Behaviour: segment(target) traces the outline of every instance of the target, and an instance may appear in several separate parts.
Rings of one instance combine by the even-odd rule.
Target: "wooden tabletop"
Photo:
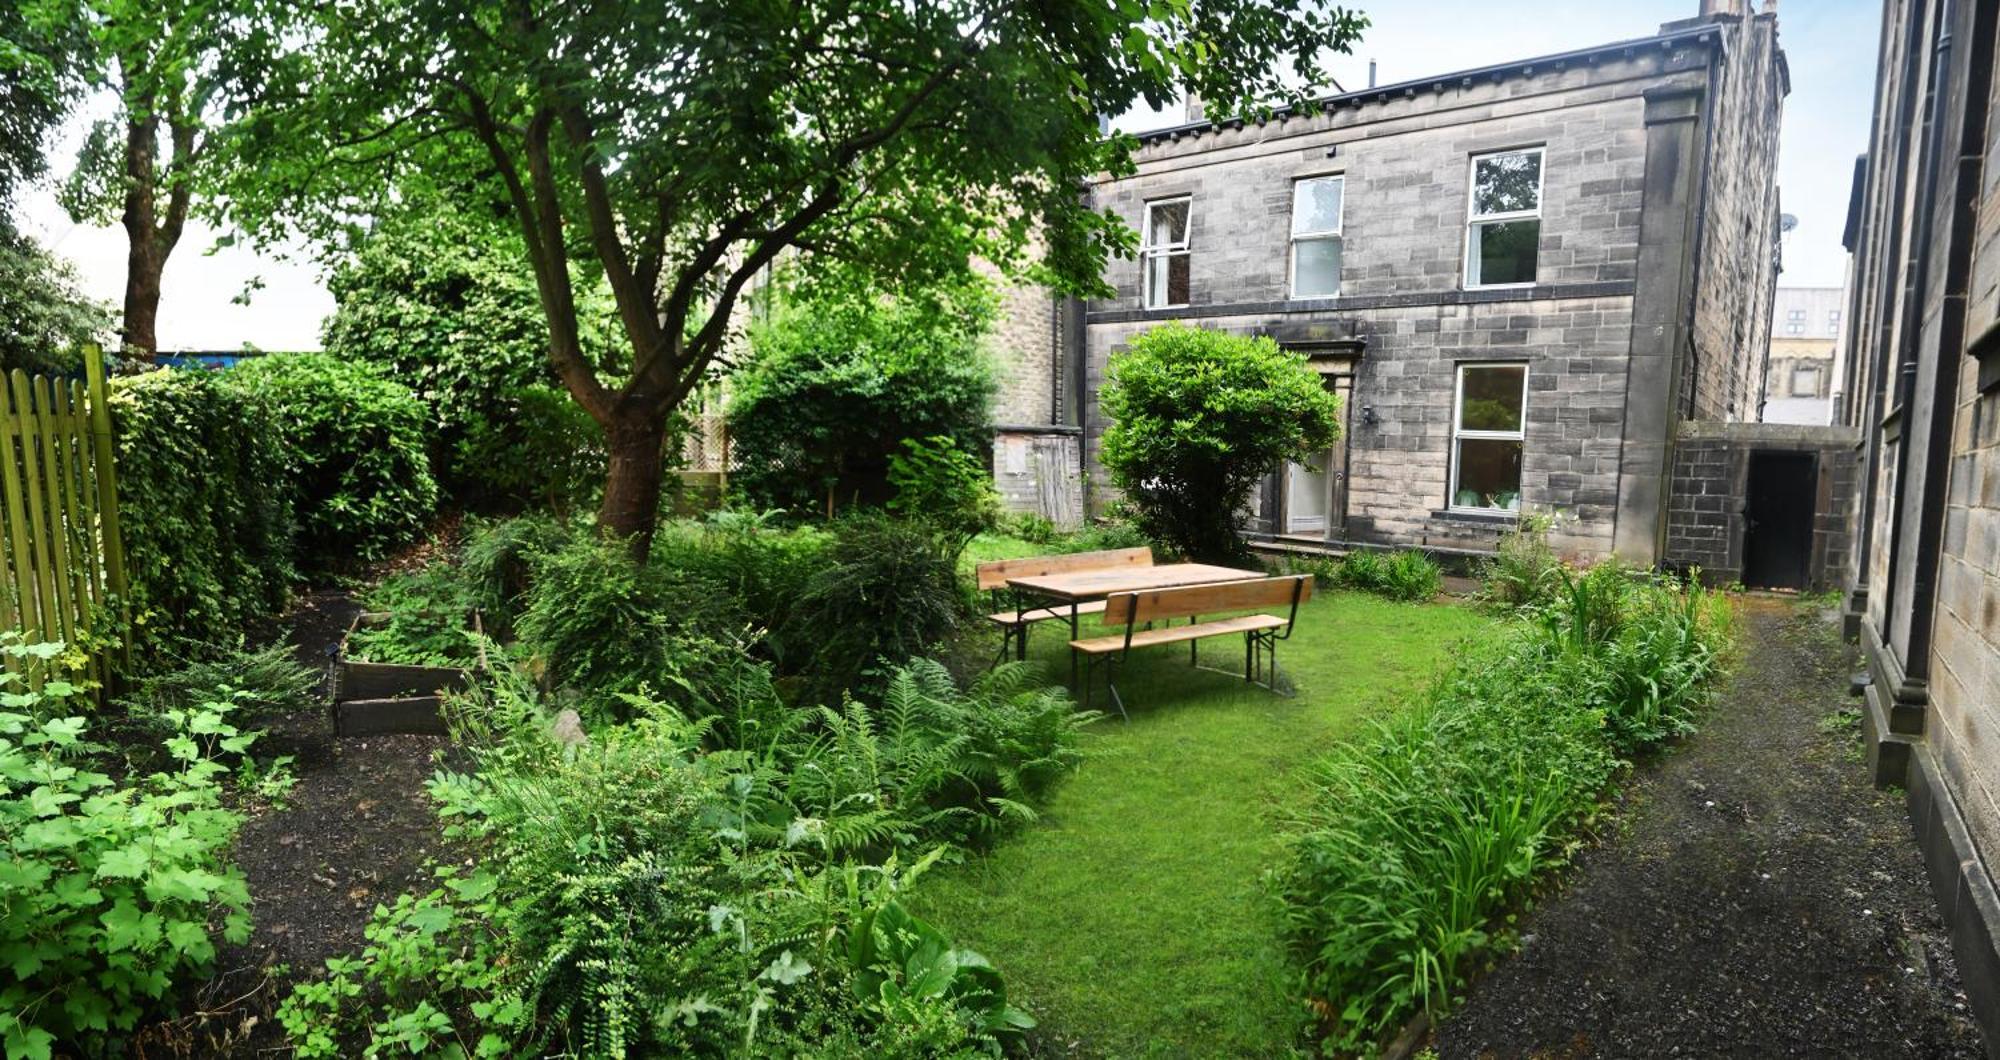
[[[1092,600],[1107,597],[1114,593],[1266,578],[1268,572],[1194,563],[1158,565],[1110,568],[1009,579],[1008,584],[1016,589],[1066,601]]]

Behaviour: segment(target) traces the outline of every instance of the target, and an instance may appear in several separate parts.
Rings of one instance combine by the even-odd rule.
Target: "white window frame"
[[[1344,221],[1345,199],[1344,173],[1337,173],[1298,178],[1293,183],[1292,206],[1290,224],[1288,279],[1288,290],[1292,299],[1308,298],[1313,299],[1339,297],[1340,277],[1337,273],[1333,292],[1301,295],[1297,287],[1297,261],[1299,244],[1303,242],[1321,242],[1333,239],[1344,239]],[[1334,227],[1329,230],[1318,230],[1302,233],[1297,230],[1299,211],[1299,195],[1306,184],[1336,180],[1341,186],[1340,204]]]
[[[1806,318],[1806,311],[1802,309],[1793,309],[1788,311],[1787,318],[1789,322],[1798,322],[1803,323]]]
[[[1154,302],[1151,296],[1152,260],[1162,257],[1189,257],[1192,231],[1192,193],[1145,201],[1142,222],[1140,260],[1140,300],[1142,309],[1153,310],[1184,308],[1190,303]],[[1176,203],[1186,203],[1188,208],[1183,237],[1179,242],[1152,246],[1153,213],[1157,207],[1168,206]],[[1190,257],[1190,290],[1192,278]]]
[[[1457,363],[1455,371],[1447,508],[1452,511],[1517,515],[1522,502],[1518,499],[1516,509],[1457,504],[1461,464],[1460,441],[1464,439],[1517,441],[1522,443],[1523,460],[1525,464],[1525,435],[1530,366],[1525,361],[1469,361]],[[1515,431],[1467,430],[1462,425],[1464,383],[1467,371],[1494,368],[1519,368],[1521,372],[1521,388],[1520,429]]]
[[[1468,200],[1467,219],[1464,229],[1464,251],[1462,258],[1464,288],[1470,290],[1497,290],[1534,287],[1536,281],[1488,284],[1475,280],[1478,270],[1476,230],[1482,225],[1500,222],[1532,219],[1541,221],[1547,171],[1545,146],[1539,145],[1478,153],[1471,156],[1468,168]],[[1537,183],[1534,210],[1478,214],[1477,191],[1477,166],[1483,160],[1506,156],[1528,154],[1542,156],[1537,171]],[[1537,272],[1539,272],[1539,255],[1537,246]]]

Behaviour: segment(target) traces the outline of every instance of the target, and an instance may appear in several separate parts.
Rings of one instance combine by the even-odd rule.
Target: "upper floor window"
[[[1475,156],[1472,163],[1466,278],[1467,287],[1527,285],[1535,282],[1539,238],[1543,151],[1538,148]]]
[[[1806,312],[1801,309],[1794,309],[1789,311],[1787,319],[1794,322],[1803,322],[1806,318]]]
[[[1796,336],[1804,334],[1805,326],[1802,322],[1791,322],[1786,325],[1786,330],[1787,334]]]
[[[1827,326],[1829,331],[1837,332],[1839,326],[1841,314],[1839,310],[1830,310],[1828,314]]]
[[[1142,278],[1142,300],[1144,308],[1155,309],[1185,306],[1189,301],[1190,271],[1189,240],[1191,197],[1147,202],[1142,234],[1141,258]]]
[[[1292,298],[1318,298],[1338,295],[1342,254],[1342,216],[1344,180],[1340,175],[1299,180],[1295,183],[1291,230]]]
[[[1452,508],[1512,512],[1520,509],[1521,469],[1524,440],[1527,365],[1513,364],[1466,364],[1459,366],[1453,424],[1453,447],[1450,484]]]

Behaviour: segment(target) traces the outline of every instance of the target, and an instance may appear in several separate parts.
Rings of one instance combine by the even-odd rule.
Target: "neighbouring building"
[[[1995,52],[2000,6],[1990,0],[1888,0],[1884,7],[1872,130],[1847,228],[1851,262],[1842,419],[1860,430],[1859,493],[1852,510],[1855,557],[1848,596],[1849,622],[1866,655],[1864,728],[1875,781],[1903,789],[1936,896],[1948,922],[1965,989],[1992,1049],[2000,1049],[2000,898],[1994,880],[2000,857],[2000,525],[2000,155]]]
[[[1580,560],[1616,554],[1640,563],[1666,562],[1676,445],[1683,421],[1755,421],[1779,245],[1775,156],[1788,75],[1772,6],[1754,13],[1740,0],[1705,0],[1697,14],[1636,39],[1335,95],[1264,121],[1200,120],[1140,135],[1134,173],[1097,180],[1085,192],[1091,206],[1120,215],[1141,237],[1138,258],[1109,263],[1116,298],[1062,305],[1024,295],[1018,374],[1047,388],[1022,395],[1022,408],[1057,410],[1003,429],[995,452],[998,478],[1019,506],[1049,488],[1036,454],[1076,440],[1068,473],[1082,477],[1087,510],[1100,513],[1114,498],[1096,464],[1105,422],[1097,398],[1108,360],[1136,334],[1172,319],[1266,337],[1304,353],[1344,400],[1344,437],[1331,451],[1274,472],[1256,500],[1248,528],[1270,548],[1424,547],[1437,552],[1487,553],[1527,509],[1558,512],[1557,546]]]
[[[1838,355],[1846,297],[1843,287],[1783,287],[1776,290],[1766,363],[1760,420],[1765,423],[1825,426],[1832,423],[1835,383],[1838,373]]]

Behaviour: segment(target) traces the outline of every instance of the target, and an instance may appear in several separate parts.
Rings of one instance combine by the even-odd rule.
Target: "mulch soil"
[[[1604,842],[1582,854],[1560,888],[1520,920],[1520,952],[1500,961],[1438,1029],[1433,1045],[1444,1059],[1530,1057],[1976,1057],[1985,1056],[1898,792],[1875,792],[1867,779],[1848,676],[1857,663],[1825,610],[1791,599],[1748,597],[1738,607],[1740,653],[1732,676],[1695,737],[1634,778]]]
[[[279,806],[253,806],[234,851],[253,898],[254,933],[246,944],[226,947],[218,956],[216,975],[181,1009],[187,1016],[146,1029],[131,1051],[146,1056],[256,1056],[284,1050],[284,1038],[272,1015],[293,982],[320,974],[327,958],[358,952],[365,945],[364,930],[376,903],[390,904],[399,894],[430,889],[427,862],[447,856],[425,789],[443,737],[406,735],[336,738],[324,704],[271,720],[256,748],[260,761],[278,755],[293,755],[297,783]],[[347,592],[323,591],[300,596],[288,618],[289,636],[303,663],[326,667],[359,606]]]

